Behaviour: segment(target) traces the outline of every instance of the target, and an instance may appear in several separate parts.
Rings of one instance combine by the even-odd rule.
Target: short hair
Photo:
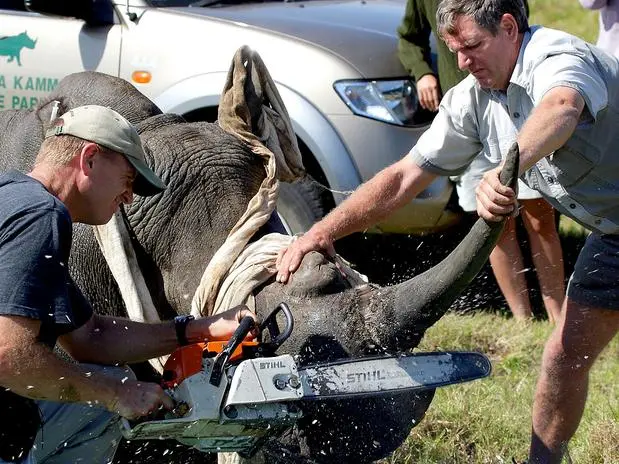
[[[89,143],[95,143],[101,153],[111,153],[112,151],[95,142],[93,142],[68,134],[51,137],[46,137],[43,141],[34,163],[37,164],[44,161],[55,166],[63,166],[69,164],[73,157],[80,153],[84,146]],[[50,125],[51,128],[62,125],[63,122],[61,118],[56,118]]]
[[[89,141],[70,135],[64,135],[60,136],[45,138],[36,157],[35,164],[45,162],[55,166],[63,166],[69,164],[72,159],[76,156]]]
[[[442,36],[443,33],[452,34],[456,32],[455,22],[459,16],[468,16],[472,18],[478,26],[488,31],[493,35],[497,34],[502,15],[510,13],[516,21],[518,27],[518,31],[522,33],[529,29],[528,18],[528,5],[525,0],[504,0],[440,0],[436,13],[438,30]]]

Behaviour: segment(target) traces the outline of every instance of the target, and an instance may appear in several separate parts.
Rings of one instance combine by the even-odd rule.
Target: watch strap
[[[178,343],[181,347],[189,344],[186,334],[186,329],[189,322],[195,319],[193,315],[179,315],[174,318],[174,324]]]

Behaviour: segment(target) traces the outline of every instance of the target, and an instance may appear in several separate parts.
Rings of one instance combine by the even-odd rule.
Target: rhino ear
[[[218,111],[218,123],[225,130],[234,133],[253,133],[255,127],[262,110],[262,88],[258,85],[260,80],[256,80],[252,51],[248,46],[244,45],[237,50],[233,58],[228,74],[226,83],[223,89]]]
[[[43,134],[49,127],[51,122],[59,116],[65,113],[69,109],[66,104],[63,98],[58,99],[46,101],[42,101],[35,109],[35,113],[39,120],[41,121],[43,129]]]

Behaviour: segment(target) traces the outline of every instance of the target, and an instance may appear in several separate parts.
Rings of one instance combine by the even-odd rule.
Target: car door
[[[121,26],[116,18],[113,24],[102,26],[88,26],[83,20],[67,17],[51,16],[25,11],[23,2],[0,0],[0,109],[22,109],[34,107],[39,100],[55,88],[61,78],[71,73],[87,70],[98,71],[118,76],[121,41]]]

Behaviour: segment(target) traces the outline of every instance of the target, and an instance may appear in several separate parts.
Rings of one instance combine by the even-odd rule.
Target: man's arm
[[[19,395],[35,399],[65,402],[78,402],[99,405],[129,418],[136,418],[149,413],[161,406],[168,408],[173,407],[173,402],[158,385],[127,380],[123,381],[94,372],[85,372],[79,365],[62,360],[47,346],[37,340],[40,327],[40,321],[23,317],[2,315],[0,319],[0,385],[9,388]]]
[[[432,74],[430,55],[431,51],[429,37],[430,37],[431,29],[429,24],[420,8],[420,1],[416,0],[408,0],[402,22],[397,30],[399,38],[398,49],[400,60],[407,71],[411,73],[417,80],[427,74]]]
[[[421,2],[416,0],[408,0],[403,20],[397,31],[399,36],[398,49],[400,60],[407,71],[415,78],[418,98],[422,107],[432,111],[437,111],[441,96],[438,80],[432,69],[430,56],[431,52],[429,37],[431,30],[430,26],[421,8]]]
[[[0,319],[0,385],[9,388],[18,394],[29,398],[53,401],[99,404],[109,410],[131,419],[146,415],[160,407],[173,408],[173,402],[157,384],[126,379],[121,380],[95,372],[86,372],[77,364],[68,362],[58,357],[49,347],[37,340],[40,328],[40,321],[24,317],[2,315]],[[172,322],[157,324],[145,324],[124,319],[101,316],[94,314],[86,324],[59,339],[60,344],[76,361],[105,364],[136,362],[169,353],[178,346],[175,329]],[[226,339],[233,333],[242,317],[249,316],[256,318],[242,305],[220,314],[192,321],[187,327],[187,337],[190,342]]]
[[[558,86],[547,92],[526,121],[518,137],[518,142],[520,153],[520,174],[524,173],[540,160],[563,146],[574,132],[580,119],[585,106],[585,101],[579,92],[569,87]],[[501,184],[498,177],[501,167],[486,173],[479,185],[476,192],[477,198],[477,211],[480,216],[489,221],[500,221],[504,216],[512,213],[516,205],[515,194],[512,189]]]
[[[520,174],[524,173],[538,161],[563,146],[572,135],[578,124],[585,106],[585,101],[579,92],[572,88],[558,86],[547,92],[528,118],[518,136],[518,143],[520,151]]]
[[[362,231],[375,224],[414,198],[434,180],[436,175],[422,169],[408,156],[384,169],[367,182],[362,185],[346,200],[281,253],[277,261],[278,274],[277,278],[279,282],[286,282],[290,274],[297,270],[305,254],[311,251],[321,251],[330,255],[334,254],[333,241],[355,232]]]
[[[121,318],[93,314],[90,320],[81,327],[59,339],[61,346],[73,357],[80,362],[100,364],[127,364],[141,362],[170,353],[179,347],[173,321],[157,323],[143,323]],[[194,343],[210,340],[227,340],[238,326],[241,319],[246,316],[255,317],[243,304],[225,312],[205,318],[200,318],[190,322],[186,328],[186,335],[189,342]],[[256,337],[255,331],[249,336]]]

